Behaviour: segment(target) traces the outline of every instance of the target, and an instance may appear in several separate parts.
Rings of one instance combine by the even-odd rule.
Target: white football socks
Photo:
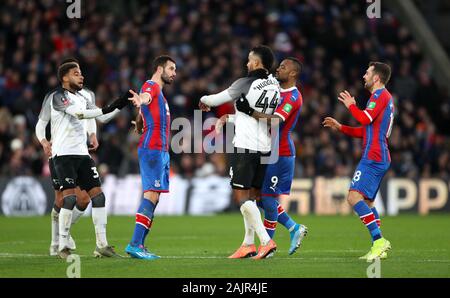
[[[254,238],[255,232],[248,221],[247,216],[243,213],[246,211],[242,211],[242,207],[241,210],[241,212],[243,215],[245,230],[245,234],[244,238],[243,245],[253,245],[254,243]]]
[[[51,246],[58,246],[59,244],[59,213],[53,208],[52,207],[51,216]]]
[[[73,210],[72,219],[72,225],[78,222],[81,217],[84,213],[84,211],[79,210],[76,205]]]
[[[72,210],[63,208],[61,208],[59,215],[59,251],[60,251],[69,246],[68,243],[71,224],[72,218]]]
[[[257,206],[255,202],[248,200],[241,207],[241,212],[243,213],[244,217],[246,217],[251,226],[257,234],[260,241],[261,245],[267,245],[271,239],[266,230],[261,219],[261,215]]]
[[[97,247],[102,248],[103,248],[109,245],[108,244],[106,237],[106,228],[107,220],[106,207],[95,207],[97,208],[92,208],[92,219],[94,224],[96,236],[96,241]]]

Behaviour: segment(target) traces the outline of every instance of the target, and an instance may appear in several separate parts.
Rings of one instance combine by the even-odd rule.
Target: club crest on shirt
[[[62,102],[66,107],[69,103],[69,99],[65,98],[67,97],[62,97],[61,100]]]
[[[161,186],[160,181],[161,180],[155,180],[154,186],[156,187],[160,187]]]

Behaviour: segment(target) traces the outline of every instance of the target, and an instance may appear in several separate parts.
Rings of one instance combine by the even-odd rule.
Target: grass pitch
[[[230,260],[226,258],[239,246],[243,238],[243,221],[240,213],[202,217],[185,216],[179,217],[156,217],[154,224],[146,243],[150,251],[162,256],[161,260],[145,261],[127,258],[121,259],[97,259],[92,256],[95,245],[95,236],[91,218],[83,217],[71,230],[77,245],[76,253],[81,256],[81,277],[175,277],[190,278],[197,277],[254,278],[291,277],[295,278],[308,277],[366,277],[366,271],[369,264],[357,259],[370,249],[370,240],[368,232],[356,216],[314,216],[294,217],[297,221],[308,226],[309,232],[301,248],[293,256],[288,256],[289,234],[283,226],[279,225],[274,239],[279,247],[273,258],[257,261],[249,259],[239,260]],[[450,277],[450,215],[443,214],[423,217],[412,215],[382,218],[382,230],[385,237],[391,241],[392,247],[388,259],[381,262],[381,277]],[[66,270],[70,264],[58,258],[47,256],[50,240],[50,216],[43,217],[15,218],[0,217],[0,277],[66,277]],[[124,249],[131,237],[134,227],[134,217],[116,217],[108,217],[108,237],[110,244],[115,246],[119,253],[124,254]]]

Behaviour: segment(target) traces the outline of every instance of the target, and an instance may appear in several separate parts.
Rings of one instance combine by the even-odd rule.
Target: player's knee
[[[98,208],[105,207],[105,204],[106,200],[105,196],[103,192],[100,193],[96,195],[97,196],[92,197],[91,202],[92,200],[92,207],[94,208]]]
[[[352,206],[356,205],[359,201],[363,200],[364,198],[361,194],[355,191],[350,191],[347,197],[347,202]]]
[[[83,207],[83,208],[87,207],[90,201],[90,196],[84,191],[78,191],[77,194],[77,205]]]
[[[151,191],[147,191],[149,192],[145,192],[143,196],[144,198],[150,201],[154,204],[157,205],[159,201],[160,194],[159,192]]]
[[[63,198],[63,206],[61,206],[65,209],[73,210],[74,207],[76,203],[76,196],[74,195],[68,195]]]
[[[102,193],[102,191],[101,187],[95,187],[91,188],[86,191],[89,197],[92,198],[96,196],[101,193]]]

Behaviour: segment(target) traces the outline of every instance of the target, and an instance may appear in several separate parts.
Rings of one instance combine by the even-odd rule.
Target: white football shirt
[[[84,90],[73,93],[60,87],[56,91],[49,95],[48,100],[50,104],[51,136],[52,138],[52,156],[75,155],[89,155],[87,145],[86,120],[81,120],[64,112],[68,107],[74,105],[84,110],[97,108],[94,104],[95,98],[92,97],[92,92]],[[46,116],[40,117],[44,121]]]
[[[279,82],[271,74],[265,78],[250,76],[236,80],[227,90],[229,94],[235,101],[240,98],[243,93],[251,107],[257,111],[266,114],[273,114],[277,106],[280,99],[280,89]],[[235,125],[235,135],[233,141],[235,147],[253,150],[263,152],[269,152],[271,148],[270,123],[266,121],[258,120],[241,112],[236,110],[234,123]]]

